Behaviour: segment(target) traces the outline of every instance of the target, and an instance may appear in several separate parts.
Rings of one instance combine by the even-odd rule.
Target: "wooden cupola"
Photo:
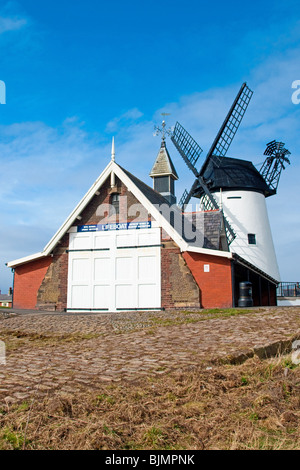
[[[178,180],[178,176],[174,166],[167,149],[165,140],[162,140],[161,147],[156,159],[156,160],[150,173],[150,176],[153,180],[153,189],[160,193],[171,204],[176,204],[175,189],[175,180]]]

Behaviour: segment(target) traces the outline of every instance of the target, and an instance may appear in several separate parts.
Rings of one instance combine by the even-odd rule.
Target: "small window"
[[[119,194],[115,193],[116,194],[112,194],[111,199],[111,204],[114,208],[115,212],[115,214],[119,214],[120,202],[120,198]]]
[[[162,177],[158,177],[154,178],[154,189],[158,192],[162,193],[163,192],[170,192],[170,177],[168,176],[164,176]]]
[[[254,234],[248,234],[248,244],[252,245],[256,245],[256,235]]]

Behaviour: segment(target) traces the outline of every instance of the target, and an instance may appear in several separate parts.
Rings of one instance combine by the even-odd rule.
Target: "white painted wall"
[[[252,191],[237,191],[226,191],[214,193],[215,198],[221,203],[221,198],[224,212],[236,233],[237,237],[231,245],[230,251],[236,253],[280,282],[280,276],[268,216],[265,198],[263,194]],[[256,234],[256,245],[250,245],[248,242],[248,234]]]

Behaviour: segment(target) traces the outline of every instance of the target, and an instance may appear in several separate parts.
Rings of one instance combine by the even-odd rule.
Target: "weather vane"
[[[168,136],[172,135],[172,129],[170,128],[167,129],[165,120],[163,119],[161,128],[158,126],[154,126],[154,130],[155,130],[154,136],[159,136],[157,135],[162,134],[162,141],[165,142],[167,134]],[[169,113],[161,113],[161,114],[165,119],[165,116],[169,116],[171,114]]]

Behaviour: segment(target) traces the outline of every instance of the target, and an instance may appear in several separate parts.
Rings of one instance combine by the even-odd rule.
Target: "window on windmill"
[[[116,214],[119,214],[120,208],[120,195],[117,193],[113,193],[111,197],[111,205],[113,206],[115,215]]]
[[[256,235],[254,234],[248,234],[248,244],[252,245],[256,245]]]

